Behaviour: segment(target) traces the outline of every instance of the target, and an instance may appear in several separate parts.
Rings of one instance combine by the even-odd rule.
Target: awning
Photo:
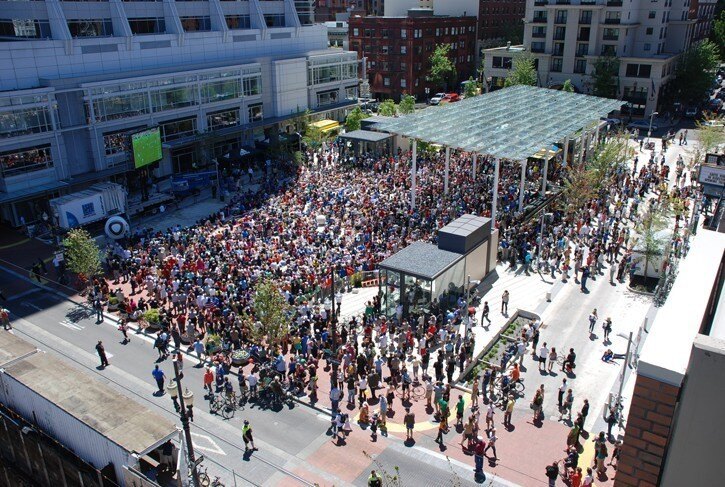
[[[310,125],[320,129],[322,132],[327,133],[336,130],[340,128],[340,123],[334,120],[324,119],[319,121],[313,122]]]
[[[50,183],[34,185],[21,189],[15,189],[10,193],[0,192],[0,204],[9,203],[14,201],[18,201],[31,198],[41,196],[47,193],[56,191],[68,187],[68,183],[63,181],[56,181]]]

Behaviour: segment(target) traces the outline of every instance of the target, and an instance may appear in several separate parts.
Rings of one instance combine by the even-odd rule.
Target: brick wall
[[[672,420],[680,389],[664,382],[638,375],[636,379],[633,397],[626,425],[621,454],[614,483],[615,487],[655,487],[659,482],[664,454],[670,435]]]

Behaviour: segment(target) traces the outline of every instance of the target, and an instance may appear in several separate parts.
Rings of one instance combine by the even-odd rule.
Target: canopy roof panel
[[[381,132],[362,130],[356,130],[354,131],[345,133],[340,135],[339,138],[349,140],[361,141],[366,142],[379,142],[395,136],[392,134]]]
[[[456,148],[513,160],[523,160],[588,126],[615,110],[620,109],[625,102],[586,95],[530,86],[514,86],[439,107],[422,110],[410,115],[376,123],[376,129]]]

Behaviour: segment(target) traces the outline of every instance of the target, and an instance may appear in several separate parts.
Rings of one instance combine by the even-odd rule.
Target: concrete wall
[[[712,486],[723,485],[723,478],[721,470],[723,440],[725,436],[725,416],[723,412],[725,397],[725,341],[699,334],[693,344],[686,380],[682,388],[681,399],[675,415],[674,425],[671,435],[664,468],[659,486],[664,487],[676,487],[688,485]]]

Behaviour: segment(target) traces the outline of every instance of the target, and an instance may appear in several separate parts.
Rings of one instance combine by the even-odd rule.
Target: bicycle
[[[409,386],[409,395],[411,398],[420,399],[425,397],[425,386],[419,383],[410,383]],[[403,397],[403,386],[402,381],[396,385],[395,389],[397,397]]]
[[[206,466],[203,471],[198,473],[198,477],[200,486],[205,487],[226,487],[221,481],[219,476],[214,476],[214,480],[210,480]]]
[[[225,419],[229,419],[234,416],[236,408],[233,403],[230,404],[229,398],[224,398],[219,395],[212,395],[209,401],[210,403],[210,413],[215,414],[219,414]]]

